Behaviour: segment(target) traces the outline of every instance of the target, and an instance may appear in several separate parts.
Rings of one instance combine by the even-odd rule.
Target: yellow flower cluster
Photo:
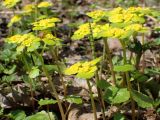
[[[39,44],[40,38],[37,37],[31,33],[26,33],[28,34],[22,34],[24,35],[19,34],[12,36],[6,39],[6,42],[11,43],[17,44],[17,52],[21,52],[25,49],[23,48],[27,48],[27,51],[30,52],[31,52],[38,48],[40,44],[40,42]]]
[[[65,70],[64,73],[67,75],[72,75],[76,74],[76,77],[80,78],[89,79],[94,76],[95,72],[97,69],[96,63],[97,64],[99,61],[100,63],[101,58],[97,58],[93,60],[88,62],[80,62],[76,63]]]
[[[49,28],[55,27],[55,22],[60,22],[60,19],[58,18],[53,18],[55,17],[51,18],[43,19],[33,23],[32,22],[33,27],[34,25],[33,30],[45,30]]]
[[[73,40],[81,39],[90,34],[90,27],[89,23],[84,23],[86,24],[83,24],[79,26],[77,31],[75,31],[73,36],[72,37]],[[91,27],[93,27],[95,24],[96,23],[91,23]]]
[[[27,4],[29,5],[25,5],[22,10],[23,10],[25,14],[29,14],[29,13],[33,12],[36,6],[33,4]]]
[[[42,2],[38,4],[38,8],[47,8],[52,6],[53,4],[50,2],[45,1],[43,2]]]
[[[20,0],[4,0],[3,5],[7,8],[11,8],[15,6]]]
[[[150,12],[150,9],[148,8],[135,7],[131,7],[127,9],[124,9],[120,7],[116,8],[108,12],[110,13],[108,13],[109,21],[112,23],[119,23],[121,22],[126,23],[128,22],[133,23],[140,22],[138,23],[143,23],[145,22],[144,17],[144,13],[146,13],[146,14]]]
[[[89,23],[85,23],[85,24],[80,25],[78,30],[74,32],[74,35],[72,37],[73,40],[77,40],[81,39],[90,34],[91,34],[91,31],[92,29],[93,37],[97,39],[103,37],[104,36],[104,32],[108,30],[109,28],[109,24],[101,25],[95,24],[97,23],[91,23],[89,26]]]
[[[60,46],[61,46],[61,39],[58,38],[52,35],[51,33],[49,33],[45,34],[42,38],[42,39],[46,45]]]
[[[73,40],[78,40],[83,38],[91,34],[91,30],[94,38],[97,39],[102,38],[100,37],[115,38],[122,39],[127,38],[134,34],[135,33],[141,32],[145,32],[147,29],[141,25],[145,22],[144,15],[149,14],[149,12],[151,12],[149,8],[133,7],[126,9],[124,9],[120,7],[119,7],[109,11],[103,11],[99,10],[87,13],[87,15],[94,19],[93,20],[92,24],[90,22],[91,26],[90,28],[89,23],[86,23],[79,26],[78,30],[75,31],[72,37]],[[102,22],[97,22],[105,16],[106,21],[109,21],[110,22],[106,24],[106,22],[104,25],[104,21]],[[96,19],[97,19],[97,21],[93,21]],[[100,18],[98,21],[98,17]],[[96,13],[97,11],[97,15]],[[108,20],[107,19],[108,17]]]
[[[130,37],[133,33],[142,32],[144,32],[148,29],[144,27],[140,24],[133,24],[129,25],[123,28],[114,27],[110,27],[106,32],[105,30],[102,37],[113,38],[114,38],[122,39]]]
[[[106,14],[106,11],[100,10],[94,10],[96,11],[89,12],[85,15],[87,15],[92,18],[95,22],[97,22],[104,18]]]
[[[8,24],[8,27],[10,27],[15,23],[19,22],[21,20],[21,16],[16,15],[14,16],[13,16]]]

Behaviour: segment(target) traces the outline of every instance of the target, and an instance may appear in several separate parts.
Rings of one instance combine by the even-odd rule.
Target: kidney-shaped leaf
[[[37,78],[35,77],[39,76],[39,69],[36,67],[32,67],[31,72],[30,70],[29,77],[32,78]]]
[[[82,99],[78,96],[70,95],[71,96],[67,96],[66,100],[70,103],[81,104],[82,103]]]
[[[125,65],[114,66],[114,71],[119,72],[124,72],[131,71],[135,70],[134,66],[129,64],[125,64]]]
[[[23,120],[56,120],[56,116],[51,112],[48,113],[44,111],[40,111],[42,112],[39,112],[33,115],[29,116],[25,119]]]
[[[153,107],[153,100],[149,97],[146,95],[139,92],[135,90],[132,90],[131,94],[132,94],[133,99],[137,102],[138,106],[142,107],[143,108],[149,108]]]
[[[57,100],[49,99],[40,99],[40,101],[38,101],[38,104],[41,106],[46,105],[53,104],[57,103]]]
[[[107,88],[104,95],[104,100],[112,104],[116,104],[121,103],[126,101],[130,98],[130,94],[128,90],[126,89],[128,88],[118,88],[114,86],[111,86]]]

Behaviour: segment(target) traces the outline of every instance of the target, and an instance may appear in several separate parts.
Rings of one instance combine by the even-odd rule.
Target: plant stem
[[[105,49],[106,55],[108,58],[109,63],[110,67],[110,69],[112,76],[112,80],[113,78],[112,82],[115,87],[116,83],[116,79],[115,75],[114,68],[111,55],[110,52],[109,46],[108,45],[107,40],[103,40]]]
[[[100,103],[101,107],[103,120],[105,120],[105,106],[103,98],[102,99],[103,93],[102,95],[102,90],[97,87],[98,95],[98,99]],[[93,35],[92,27],[90,21],[89,23],[90,31],[91,35],[90,33],[90,39],[89,39],[91,47],[93,59],[97,58],[96,57],[95,47]],[[95,74],[96,84],[99,80],[99,77],[98,72],[97,70]]]
[[[29,83],[31,92],[30,92],[32,99],[32,107],[33,111],[35,111],[34,106],[35,106],[34,99],[33,100],[34,96],[34,93],[32,83],[33,83],[33,79],[31,78],[29,78]],[[22,54],[22,60],[24,63],[25,67],[28,72],[30,72],[30,66],[29,66],[25,56],[26,55]]]
[[[58,71],[61,81],[64,91],[64,97],[68,96],[67,95],[67,90],[63,77],[62,71],[59,64],[58,59],[56,52],[56,51],[57,50],[53,49],[53,46],[51,49],[52,57],[54,57],[58,70]]]
[[[97,120],[96,108],[93,96],[92,91],[92,90],[89,80],[88,79],[86,80],[88,85],[91,101],[92,106],[94,117],[94,119]]]
[[[131,90],[132,92],[132,88],[129,76],[128,72],[125,72],[126,82],[127,80],[127,86],[130,93],[131,104],[132,116],[132,120],[135,120],[135,103],[132,97]],[[123,49],[123,58],[124,62],[123,60],[125,66],[126,63],[127,65],[127,58],[126,54],[127,50],[126,52],[126,47],[125,42],[121,41],[121,42]]]
[[[142,73],[144,73],[145,65],[145,54],[143,50],[142,53],[143,51],[142,60]],[[144,32],[142,35],[142,45],[144,45]]]
[[[49,85],[50,85],[54,95],[55,95],[55,97],[58,103],[59,109],[61,114],[62,120],[66,120],[66,116],[65,116],[61,101],[60,100],[57,92],[56,89],[54,82],[53,83],[52,78],[49,74],[44,64],[44,62],[42,56],[40,56],[36,51],[36,54],[40,60],[42,64],[42,67],[43,71],[48,79],[49,83]]]

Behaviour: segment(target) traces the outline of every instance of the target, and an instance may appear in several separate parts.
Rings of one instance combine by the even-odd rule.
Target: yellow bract
[[[110,16],[111,15],[120,14],[125,10],[123,8],[119,7],[117,8],[112,9],[114,10],[109,11]]]
[[[53,4],[50,2],[44,1],[46,2],[42,2],[38,4],[38,8],[44,8],[51,7]]]
[[[29,4],[23,7],[23,9],[24,13],[28,14],[34,11],[35,7],[35,5],[33,4]]]
[[[11,8],[15,6],[20,0],[4,0],[3,5],[7,8]]]
[[[73,36],[72,37],[73,40],[76,40],[81,39],[90,34],[90,27],[89,23],[84,23],[86,24],[83,24],[78,27],[79,29],[76,31],[75,31]],[[93,27],[95,24],[96,23],[91,23],[91,27]]]
[[[21,16],[16,15],[14,16],[13,16],[8,24],[8,27],[10,27],[15,23],[20,21],[21,20]]]
[[[94,76],[94,74],[97,69],[97,68],[96,64],[99,62],[100,62],[101,58],[97,58],[91,61],[83,62],[78,62],[66,69],[64,72],[66,75],[71,75],[78,74],[76,76],[80,78],[88,79]]]
[[[78,30],[75,31],[72,37],[73,40],[78,40],[83,38],[87,36],[92,34],[93,38],[95,39],[104,38],[102,37],[112,38],[116,38],[121,39],[128,38],[136,33],[141,32],[145,32],[146,28],[142,27],[142,26],[145,21],[145,15],[151,14],[151,10],[149,8],[133,7],[126,9],[124,9],[120,7],[119,7],[109,11],[96,10],[92,12],[87,13],[87,15],[93,19],[93,22],[89,23],[85,23],[79,26]],[[103,18],[104,21],[99,21]]]
[[[8,38],[7,38],[6,42],[11,43],[17,44],[17,52],[19,52],[23,51],[23,50],[26,46],[27,50],[27,51],[31,51],[37,49],[37,47],[41,44],[39,43],[40,39],[40,38],[37,37],[31,33],[27,33],[29,34],[22,34],[24,35],[19,34],[12,36]]]
[[[123,22],[123,15],[121,14],[117,14],[110,16],[109,19],[110,22],[115,23]]]
[[[58,38],[54,36],[50,33],[48,33],[44,35],[42,39],[46,45],[52,45],[57,46],[61,46],[61,39]]]
[[[112,23],[121,23],[125,22],[125,23],[129,22],[130,23],[134,23],[138,22],[142,23],[146,22],[144,20],[144,16],[145,12],[146,14],[152,11],[148,8],[135,7],[131,7],[127,9],[124,9],[120,7],[119,7],[117,8],[116,8],[108,12],[110,13],[108,13],[109,21]]]
[[[12,36],[8,38],[7,37],[7,42],[10,43],[17,43],[15,44],[21,43],[22,39],[21,38],[22,36],[18,34],[13,36]]]
[[[74,32],[74,35],[72,37],[73,40],[78,40],[83,38],[92,33],[91,32],[92,30],[93,37],[97,39],[104,36],[105,30],[106,32],[109,28],[109,24],[101,25],[95,24],[97,23],[91,23],[89,26],[89,23],[85,23],[85,24],[80,25],[78,30]]]
[[[97,22],[98,21],[105,17],[106,12],[102,10],[94,10],[96,11],[88,12],[87,15]]]
[[[60,22],[60,19],[58,18],[49,18],[47,19],[43,19],[39,21],[32,23],[33,27],[34,25],[33,30],[44,30],[50,28],[55,27],[55,22]]]

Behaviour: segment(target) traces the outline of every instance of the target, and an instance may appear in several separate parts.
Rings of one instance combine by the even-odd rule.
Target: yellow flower
[[[44,1],[46,2],[42,2],[38,4],[38,8],[44,8],[51,7],[53,4],[50,2]]]
[[[89,35],[91,30],[90,31],[90,27],[89,23],[86,23],[81,25],[77,28],[79,29],[75,31],[72,37],[73,40],[76,40],[81,39],[88,35]],[[91,27],[94,28],[95,23],[91,23]]]
[[[95,23],[90,23],[91,25],[91,29],[89,23],[87,23],[83,24],[78,27],[79,29],[75,31],[72,37],[73,40],[78,40],[83,38],[91,34],[91,30],[92,28],[93,37],[97,39],[103,37],[104,35],[104,33],[107,29],[108,31],[109,25],[110,24],[100,25],[99,25],[94,22]]]
[[[20,21],[21,20],[21,16],[16,15],[14,16],[13,16],[8,24],[8,27],[10,27],[15,23]]]
[[[114,27],[110,27],[106,32],[105,30],[104,37],[113,38],[119,38],[120,39],[125,33],[125,31],[123,29]]]
[[[112,9],[114,10],[109,11],[110,16],[111,15],[120,14],[125,10],[123,8],[119,7],[117,8]]]
[[[105,32],[108,31],[109,27],[109,24],[105,24],[103,25],[95,25],[92,31],[93,31],[93,37],[97,39],[105,36]]]
[[[116,23],[123,22],[123,14],[117,14],[109,16],[109,21],[113,23]]]
[[[94,76],[94,74],[97,69],[96,63],[97,64],[99,61],[100,63],[101,58],[97,58],[91,61],[81,62],[79,62],[73,65],[66,69],[64,73],[67,75],[71,75],[78,74],[76,76],[80,78],[88,79]]]
[[[40,43],[39,44],[40,38],[37,37],[31,33],[27,33],[27,34],[20,35],[20,34],[15,35],[8,38],[7,38],[6,42],[11,43],[17,44],[17,52],[21,52],[25,49],[23,48],[27,48],[28,53],[29,52],[33,51],[39,47]]]
[[[106,12],[102,10],[94,10],[96,11],[89,12],[86,14],[97,22],[105,17]]]
[[[135,14],[128,13],[124,13],[123,16],[124,22],[130,22],[132,19],[134,15]]]
[[[135,13],[138,12],[150,12],[150,8],[144,7],[146,8],[138,7],[131,7],[127,9],[125,9],[129,12]]]
[[[3,5],[7,8],[11,8],[15,6],[20,0],[4,0]]]
[[[67,75],[72,75],[77,73],[79,69],[82,64],[79,62],[77,62],[77,63],[73,65],[66,69],[64,73]]]
[[[42,39],[46,45],[52,45],[57,46],[61,46],[61,39],[58,38],[54,36],[50,33],[48,33],[44,35]]]
[[[33,4],[29,4],[23,7],[23,9],[24,13],[28,14],[34,11],[35,7],[35,5]]]
[[[56,18],[50,18],[46,19],[43,19],[33,23],[32,22],[33,27],[34,25],[33,30],[44,30],[50,28],[55,27],[55,22],[60,22],[60,19]]]
[[[143,28],[141,24],[132,24],[130,25],[125,27],[125,30],[130,31],[128,30],[133,30],[137,32],[141,30]]]
[[[12,36],[6,39],[6,42],[11,43],[17,43],[15,44],[21,43],[21,35],[17,34],[17,35]]]
[[[112,29],[114,32],[113,38],[119,38],[123,35],[125,31],[123,29],[119,28],[114,28]]]

